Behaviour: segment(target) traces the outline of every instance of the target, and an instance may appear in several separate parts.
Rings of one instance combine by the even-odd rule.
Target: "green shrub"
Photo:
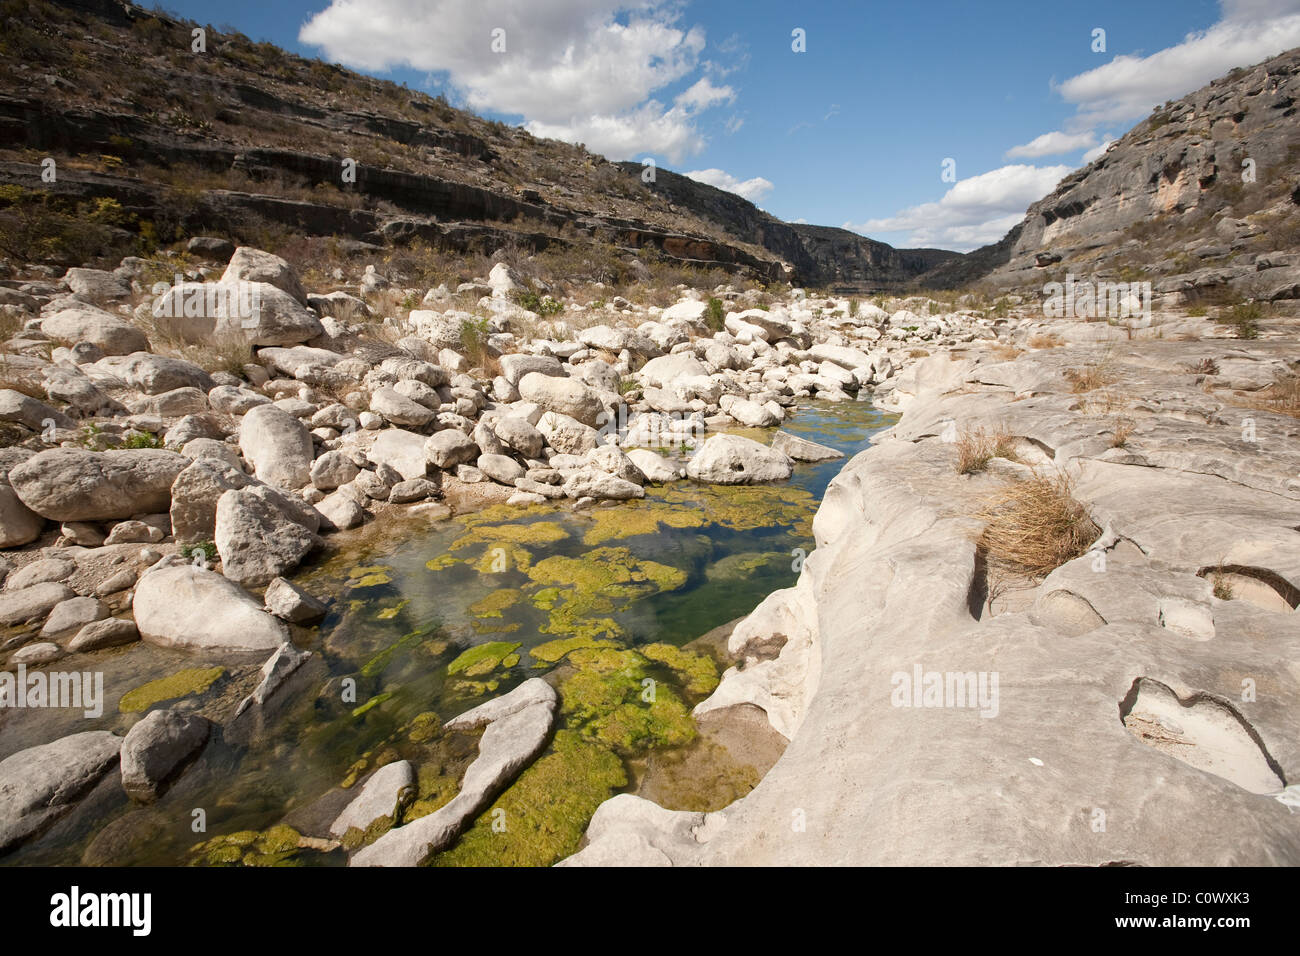
[[[705,319],[710,329],[715,332],[724,330],[724,313],[723,304],[721,300],[717,298],[710,298],[707,304],[707,308],[705,314]]]

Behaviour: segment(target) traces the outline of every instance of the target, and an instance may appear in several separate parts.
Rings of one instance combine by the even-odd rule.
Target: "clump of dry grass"
[[[1135,422],[1127,418],[1117,417],[1113,423],[1110,448],[1125,448],[1135,428]]]
[[[1116,374],[1104,363],[1087,364],[1081,368],[1072,368],[1064,370],[1063,374],[1074,393],[1086,393],[1109,385],[1116,381]]]
[[[1004,426],[998,426],[990,432],[980,426],[964,429],[958,434],[955,443],[958,458],[957,469],[959,474],[973,474],[983,471],[993,458],[1003,458],[1015,461],[1014,438]]]
[[[1047,349],[1060,347],[1064,345],[1064,340],[1056,333],[1038,334],[1030,337],[1026,342],[1028,347],[1036,349]]]
[[[974,515],[986,523],[979,542],[990,562],[1019,571],[1033,578],[1040,579],[1061,565],[1084,554],[1100,532],[1084,508],[1073,496],[1073,481],[1065,474],[1047,475],[1035,473],[1032,477],[1006,486],[987,498]]]
[[[992,349],[993,354],[1004,361],[1009,361],[1014,359],[1021,354],[1021,350],[1013,345],[1004,343]]]

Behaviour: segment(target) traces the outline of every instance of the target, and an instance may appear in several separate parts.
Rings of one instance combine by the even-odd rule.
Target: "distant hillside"
[[[70,264],[131,252],[138,241],[168,243],[200,232],[271,247],[312,235],[378,246],[422,240],[442,247],[487,251],[508,243],[531,249],[590,245],[773,280],[873,290],[897,288],[950,253],[900,250],[837,230],[812,230],[779,222],[740,197],[659,169],[657,183],[643,184],[639,163],[613,164],[579,146],[535,138],[523,130],[480,118],[416,91],[207,27],[206,53],[191,52],[193,24],[115,0],[5,0],[0,5],[0,183],[1,255]],[[79,231],[36,221],[49,211],[92,228]],[[41,163],[51,157],[57,164],[56,182],[41,182]],[[356,176],[345,182],[344,165],[350,160]]]
[[[949,289],[981,278],[1001,287],[1039,285],[1066,275],[1152,280],[1159,291],[1272,299],[1300,297],[1300,120],[1300,48],[1250,68],[1238,69],[1177,101],[1157,109],[1092,163],[1066,177],[1051,194],[1031,206],[1020,224],[999,242],[942,265],[916,281],[919,286]]]

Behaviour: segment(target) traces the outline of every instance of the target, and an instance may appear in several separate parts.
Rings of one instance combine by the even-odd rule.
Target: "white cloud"
[[[774,184],[765,178],[757,177],[742,181],[721,169],[711,168],[683,173],[690,179],[727,191],[732,192],[752,202],[756,203],[774,189]]]
[[[1055,131],[1043,134],[1027,143],[1013,147],[1006,152],[1006,158],[1034,158],[1064,154],[1092,147],[1096,142],[1096,134],[1090,130],[1079,133],[1070,133]]]
[[[330,6],[308,19],[299,32],[300,42],[321,48],[326,58],[373,72],[405,66],[446,76],[471,109],[523,116],[531,133],[584,143],[614,159],[651,151],[677,161],[705,145],[695,121],[700,111],[735,100],[735,90],[700,77],[667,106],[662,91],[713,66],[701,58],[706,44],[702,28],[680,26],[681,6],[671,0],[548,0],[546,4],[499,0],[331,0]],[[493,52],[495,30],[504,30],[504,52]]]
[[[1084,153],[1082,160],[1084,165],[1090,164],[1104,154],[1116,140],[1107,135],[1102,142],[1092,149]]]
[[[914,247],[939,247],[967,251],[997,240],[1022,219],[1027,207],[1050,192],[1072,167],[1064,165],[1042,167],[1016,163],[956,182],[939,201],[902,209],[893,217],[869,220],[859,224],[845,223],[843,227],[866,235],[885,232],[907,232],[906,246]]]
[[[1063,81],[1056,88],[1065,100],[1075,105],[1079,113],[1071,125],[1076,129],[1091,129],[1104,122],[1129,122],[1143,117],[1156,105],[1187,94],[1236,67],[1249,66],[1300,44],[1300,0],[1223,0],[1221,19],[1205,31],[1189,33],[1183,42],[1147,56],[1122,55],[1101,66]]]

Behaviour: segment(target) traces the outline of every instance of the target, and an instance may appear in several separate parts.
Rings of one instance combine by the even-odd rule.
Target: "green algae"
[[[434,866],[548,866],[576,851],[595,808],[627,782],[626,770],[616,754],[570,730],[558,730],[548,752],[521,773],[515,782],[477,819],[453,847],[431,859]]]
[[[458,559],[449,554],[442,554],[426,562],[426,568],[431,571],[440,571],[460,563]]]
[[[223,666],[208,668],[187,668],[166,677],[151,681],[124,694],[119,703],[119,711],[125,713],[142,712],[160,702],[202,693],[227,672]]]
[[[513,606],[521,600],[522,596],[517,589],[502,589],[493,592],[469,606],[469,611],[473,616],[483,618],[487,617],[496,618],[502,617],[503,612]]]
[[[658,533],[663,526],[679,529],[702,527],[706,522],[706,517],[701,511],[668,504],[647,498],[633,507],[600,509],[590,513],[592,525],[583,536],[583,543],[590,546],[598,545],[610,540],[621,539],[642,535]]]
[[[364,677],[373,677],[385,671],[395,656],[401,651],[423,642],[426,636],[424,631],[418,629],[408,633],[398,640],[375,654],[362,665],[360,672]]]
[[[493,641],[472,647],[462,653],[447,666],[447,674],[458,674],[463,672],[467,677],[479,677],[490,673],[500,667],[512,667],[518,663],[519,657],[515,652],[522,645],[518,642]]]
[[[362,577],[353,584],[353,588],[366,588],[390,584],[392,580],[391,576],[385,572],[376,572]]]
[[[371,698],[363,704],[355,708],[351,712],[351,716],[355,718],[362,716],[372,709],[380,705],[394,696],[392,692],[385,692]]]
[[[689,652],[670,644],[662,643],[641,645],[638,649],[641,654],[650,660],[663,664],[672,670],[682,682],[687,693],[694,696],[703,697],[711,693],[717,686],[719,682],[717,667],[713,660],[704,655]]]
[[[381,610],[376,616],[376,620],[389,620],[395,618],[410,603],[410,599],[403,599],[396,605]]]
[[[736,580],[748,577],[755,571],[770,564],[788,559],[786,554],[778,552],[742,552],[728,555],[707,568],[706,575],[709,580],[717,581]]]
[[[530,649],[529,654],[540,663],[535,666],[548,666],[557,662],[573,651],[593,647],[615,647],[614,642],[600,641],[587,636],[556,639],[536,646]]]
[[[542,587],[534,596],[535,605],[549,612],[549,621],[540,629],[545,633],[587,638],[620,637],[624,631],[610,616],[632,601],[655,594],[678,589],[686,583],[688,575],[680,569],[637,557],[627,548],[595,548],[579,558],[557,555],[546,558],[527,571],[531,580]]]
[[[300,866],[299,854],[308,848],[299,832],[286,824],[279,824],[262,831],[240,831],[228,835],[218,836],[193,846],[189,852],[189,865],[196,866]]]

